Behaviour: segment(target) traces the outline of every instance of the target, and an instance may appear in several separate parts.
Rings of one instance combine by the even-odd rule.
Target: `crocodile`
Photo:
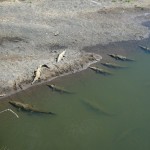
[[[31,84],[33,84],[40,79],[43,66],[44,67],[45,67],[49,69],[49,67],[45,64],[41,65],[39,65],[39,66],[35,72],[34,73],[35,77],[34,75],[34,79]]]
[[[21,103],[23,102],[13,101],[9,101],[10,104],[17,108],[21,109],[25,111],[39,113],[49,114],[53,115],[56,114],[52,112],[42,111],[35,108],[33,108],[33,106],[29,104]]]
[[[108,54],[109,56],[116,59],[116,60],[127,61],[134,61],[134,60],[121,55],[113,54]]]
[[[49,84],[51,85],[46,85],[53,90],[61,93],[72,94],[72,92],[68,91],[67,90],[62,88],[63,87],[59,87],[53,84]]]
[[[111,113],[98,104],[88,100],[81,100],[82,104],[90,111],[95,113],[107,116],[113,116],[116,114]]]
[[[110,68],[118,69],[121,68],[125,68],[125,66],[121,66],[113,63],[109,63],[108,62],[104,63],[101,63],[102,65],[107,67]]]
[[[98,73],[105,75],[111,75],[111,72],[109,72],[106,70],[100,68],[94,67],[88,67]]]
[[[63,51],[63,52],[59,54],[57,58],[57,62],[60,62],[64,56],[66,52],[66,50]]]
[[[145,47],[145,46],[140,45],[138,46],[146,52],[149,52],[150,54],[150,48],[149,47]]]

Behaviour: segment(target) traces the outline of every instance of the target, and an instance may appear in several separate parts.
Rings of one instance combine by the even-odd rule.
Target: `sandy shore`
[[[7,0],[0,0],[0,66],[1,64],[0,70],[1,74],[0,79],[0,95],[13,93],[24,89],[30,86],[33,79],[34,72],[39,65],[46,64],[51,68],[49,69],[44,68],[42,71],[41,80],[35,83],[35,85],[41,82],[53,79],[53,78],[85,69],[91,64],[101,60],[101,56],[92,52],[88,53],[84,51],[84,47],[93,46],[98,44],[103,45],[109,44],[110,42],[134,40],[140,40],[149,36],[149,34],[150,4],[150,0],[131,0],[127,2],[126,0],[118,0],[114,1],[108,0],[57,0],[56,1],[50,0],[42,0],[44,1],[34,0],[17,1]],[[64,50],[66,50],[65,57],[58,64],[56,61],[57,56]],[[102,54],[104,55],[108,53],[107,52]]]

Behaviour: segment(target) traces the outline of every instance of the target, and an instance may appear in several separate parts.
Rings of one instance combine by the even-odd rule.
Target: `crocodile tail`
[[[48,114],[55,115],[56,115],[56,114],[52,112],[48,112]]]

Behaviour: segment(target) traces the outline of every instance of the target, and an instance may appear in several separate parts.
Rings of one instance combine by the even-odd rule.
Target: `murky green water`
[[[134,62],[125,62],[115,61],[127,67],[126,69],[116,70],[110,69],[114,75],[110,76],[104,76],[97,74],[91,70],[87,70],[76,74],[63,77],[51,82],[63,87],[75,93],[73,94],[61,94],[51,91],[45,84],[38,87],[34,87],[5,100],[0,100],[0,110],[10,108],[16,112],[20,118],[18,119],[12,114],[8,112],[0,114],[0,150],[2,146],[6,146],[10,150],[78,150],[136,150],[150,150],[150,108],[149,110],[150,102],[150,54],[147,54],[138,49],[137,52],[132,56],[137,60]],[[51,111],[56,113],[55,116],[30,113],[19,111],[7,103],[10,100],[14,100],[32,104],[41,109]],[[95,65],[100,66],[100,63]]]

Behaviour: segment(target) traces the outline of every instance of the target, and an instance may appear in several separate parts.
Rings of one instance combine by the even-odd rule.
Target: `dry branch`
[[[16,114],[18,113],[15,113],[13,110],[9,109],[4,109],[6,110],[0,111],[0,114],[4,112],[9,111],[14,114],[18,119],[20,117]]]

